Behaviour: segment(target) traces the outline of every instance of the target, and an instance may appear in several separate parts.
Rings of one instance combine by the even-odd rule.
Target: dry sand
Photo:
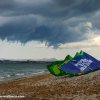
[[[0,86],[0,96],[12,95],[14,96],[18,95],[19,96],[26,96],[23,99],[21,98],[12,99],[0,98],[2,100],[100,100],[100,70],[98,71],[84,75],[75,77],[55,77],[47,73],[32,77],[22,78],[23,79],[14,80],[6,82],[1,83]]]

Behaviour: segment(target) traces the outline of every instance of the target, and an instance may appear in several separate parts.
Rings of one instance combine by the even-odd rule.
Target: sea
[[[33,76],[46,72],[48,72],[47,67],[47,65],[50,63],[37,63],[39,62],[33,63],[31,63],[27,62],[29,63],[25,62],[27,63],[22,63],[16,62],[18,63],[0,63],[0,82],[8,80],[11,80],[20,78],[24,77]]]

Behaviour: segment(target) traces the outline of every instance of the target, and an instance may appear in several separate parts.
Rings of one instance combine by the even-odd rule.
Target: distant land
[[[51,63],[55,61],[57,61],[57,59],[53,58],[47,59],[43,58],[45,59],[33,60],[24,60],[26,59],[18,60],[12,60],[2,59],[1,58],[0,63]]]

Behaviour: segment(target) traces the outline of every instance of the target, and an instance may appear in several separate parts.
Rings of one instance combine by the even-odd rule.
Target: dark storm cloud
[[[25,43],[29,41],[34,40],[43,42],[44,41],[48,42],[49,45],[53,45],[56,46],[62,43],[73,42],[79,41],[87,39],[87,33],[90,29],[92,31],[97,28],[98,30],[99,28],[99,23],[98,23],[100,15],[99,13],[100,5],[100,0],[0,0],[0,37],[3,41],[5,39],[15,41],[19,41]],[[92,26],[88,26],[87,22],[88,22],[93,25]]]

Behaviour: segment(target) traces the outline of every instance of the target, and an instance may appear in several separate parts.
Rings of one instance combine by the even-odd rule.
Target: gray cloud
[[[0,37],[3,41],[5,39],[15,41],[19,41],[23,43],[25,43],[32,40],[41,41],[41,42],[45,41],[50,45],[56,46],[63,43],[81,41],[87,39],[91,35],[87,35],[87,34],[90,30],[93,31],[100,28],[99,20],[100,14],[99,15],[100,9],[100,0],[41,0],[0,0],[0,18],[4,19],[2,23],[0,23]],[[92,27],[89,27],[85,24],[88,22],[92,24]]]

